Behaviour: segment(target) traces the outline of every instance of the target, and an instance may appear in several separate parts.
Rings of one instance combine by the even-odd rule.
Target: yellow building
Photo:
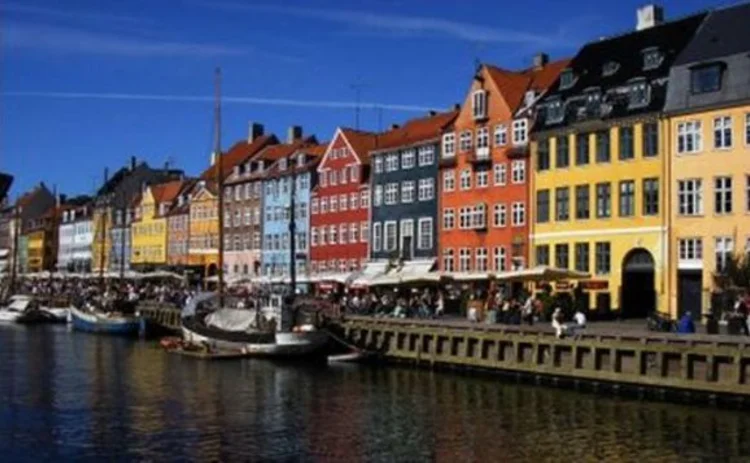
[[[167,262],[167,253],[168,239],[166,214],[179,193],[183,184],[181,179],[147,187],[139,198],[135,206],[136,216],[131,226],[132,243],[131,248],[131,265],[136,267],[141,266],[164,266]]]
[[[94,232],[92,246],[92,272],[99,272],[102,267],[106,272],[110,265],[110,249],[112,245],[111,235],[110,231],[112,227],[112,220],[110,208],[101,207],[94,209],[92,220]]]
[[[44,268],[45,240],[45,232],[42,228],[32,231],[27,234],[27,259],[28,271],[32,273],[41,272]]]
[[[669,118],[671,175],[670,252],[670,277],[668,285],[671,314],[676,317],[689,310],[695,318],[702,312],[731,308],[731,294],[716,285],[716,276],[721,274],[727,262],[734,257],[750,251],[750,88],[748,58],[749,46],[735,29],[735,25],[750,24],[750,3],[710,12],[703,27],[675,63],[670,73],[670,87],[665,109]]]
[[[219,220],[218,215],[218,198],[213,183],[202,180],[196,186],[190,199],[189,240],[189,266],[203,266],[205,275],[213,275],[218,273]]]
[[[642,317],[656,310],[666,311],[667,213],[665,187],[667,150],[664,133],[665,123],[660,119],[666,91],[664,80],[668,75],[670,65],[688,42],[703,19],[703,14],[659,24],[659,15],[642,15],[638,17],[651,19],[639,24],[637,31],[590,43],[581,49],[547,94],[541,98],[531,148],[534,171],[531,188],[531,261],[537,264],[576,269],[591,274],[591,279],[560,284],[558,288],[579,287],[581,304],[600,313],[612,312],[623,317]]]

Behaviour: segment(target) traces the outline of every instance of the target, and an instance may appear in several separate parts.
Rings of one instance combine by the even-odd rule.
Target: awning
[[[345,284],[350,280],[353,275],[352,272],[343,272],[339,273],[329,273],[316,275],[310,278],[309,281],[314,282],[334,282],[338,283]]]
[[[387,273],[374,277],[370,283],[370,286],[387,285],[395,285],[404,283],[427,282],[434,282],[439,281],[441,275],[437,272],[430,272],[435,263],[435,259],[423,259],[419,260],[409,261],[404,262],[402,267],[394,269]]]
[[[488,272],[457,272],[453,273],[447,273],[443,275],[446,277],[458,281],[482,281],[491,279],[493,276],[493,274]]]
[[[387,268],[388,262],[381,261],[366,262],[364,269],[352,280],[352,286],[359,287],[369,286],[374,279],[376,279],[385,274]]]
[[[0,249],[0,258],[4,258],[8,256],[9,254],[9,249]]]
[[[533,268],[507,272],[503,272],[495,276],[497,280],[535,281],[552,281],[574,279],[586,279],[592,277],[589,273],[568,269],[545,266],[538,266]]]

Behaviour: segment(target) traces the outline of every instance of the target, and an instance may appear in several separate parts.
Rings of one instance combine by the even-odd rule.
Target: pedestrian
[[[690,334],[695,333],[695,326],[691,314],[688,310],[680,319],[677,328],[677,332],[681,334]]]
[[[556,336],[559,340],[564,336],[565,328],[563,322],[563,314],[561,309],[558,307],[554,309],[552,317],[552,326],[555,331]]]

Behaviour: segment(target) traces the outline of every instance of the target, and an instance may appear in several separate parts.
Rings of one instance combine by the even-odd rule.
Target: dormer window
[[[264,172],[265,167],[263,159],[258,162],[258,172],[260,173]]]
[[[628,109],[633,109],[642,108],[648,105],[650,100],[650,91],[651,87],[645,81],[641,80],[632,84],[629,91],[629,98]]]
[[[602,76],[604,77],[608,77],[613,75],[620,69],[620,65],[618,62],[612,61],[608,61],[610,62],[605,63],[602,69]]]
[[[718,63],[702,66],[691,69],[691,93],[696,94],[709,93],[719,91],[721,87],[721,82],[722,66]]]
[[[586,104],[591,105],[595,104],[599,102],[601,98],[601,93],[599,87],[593,87],[591,88],[587,88],[584,92],[586,99]]]
[[[297,167],[303,167],[305,163],[305,156],[303,153],[299,153],[297,156],[296,163],[297,163]]]
[[[546,105],[546,124],[553,124],[562,122],[564,118],[564,114],[562,102],[558,99],[553,101],[552,101]]]
[[[283,158],[279,160],[279,168],[282,172],[283,171],[287,169],[287,159],[285,158]]]
[[[240,167],[241,166],[237,165],[233,167],[233,174],[234,176],[238,176],[240,172]]]
[[[559,87],[561,91],[562,90],[568,89],[573,86],[575,81],[575,77],[572,69],[565,69],[560,76],[560,83]]]
[[[472,103],[473,113],[473,119],[483,119],[487,117],[487,90],[478,90],[473,93]]]
[[[664,56],[659,49],[655,47],[651,47],[643,50],[642,52],[643,56],[643,69],[644,71],[656,69],[661,66],[664,59]]]
[[[513,145],[525,145],[528,140],[528,124],[526,119],[519,119],[513,121],[513,129],[512,133],[513,137]]]
[[[68,220],[68,212],[66,211],[64,212],[63,213],[63,222],[68,222],[69,218]]]

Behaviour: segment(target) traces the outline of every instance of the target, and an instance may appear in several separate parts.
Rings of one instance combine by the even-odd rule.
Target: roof
[[[269,176],[278,173],[278,166],[277,161],[283,158],[287,158],[300,149],[310,146],[315,146],[317,141],[314,135],[306,138],[298,140],[292,143],[285,143],[268,146],[253,157],[253,161],[268,161],[269,167],[261,172],[256,172],[246,177],[241,179],[241,181],[251,180],[255,180]]]
[[[265,171],[262,175],[268,177],[279,177],[285,175],[289,175],[303,172],[316,165],[320,161],[327,150],[328,142],[317,144],[311,142],[301,144],[297,146],[292,150],[285,157],[289,158],[297,153],[304,153],[309,159],[305,162],[303,166],[298,166],[295,161],[290,160],[288,168],[284,171],[280,171],[278,162],[274,162],[269,169]],[[282,159],[284,156],[278,158],[278,160]]]
[[[46,186],[42,181],[39,185],[35,186],[32,190],[25,193],[18,199],[16,205],[19,207],[25,207],[29,205],[33,200],[37,194],[43,191],[48,191]]]
[[[349,144],[364,165],[365,164],[369,163],[369,153],[377,147],[378,141],[378,134],[353,129],[344,127],[340,129]]]
[[[13,176],[5,173],[0,172],[0,204],[4,201],[11,186],[13,182]]]
[[[176,180],[167,182],[151,186],[152,193],[155,203],[160,203],[171,202],[177,197],[181,190],[184,183],[184,180]]]
[[[249,157],[253,156],[267,146],[277,142],[276,137],[272,135],[264,135],[256,138],[250,143],[246,140],[242,140],[236,143],[221,156],[222,170],[222,175],[224,179],[231,173],[234,167],[246,161]],[[215,180],[218,172],[218,161],[202,173],[200,178],[204,180]]]
[[[524,101],[526,93],[531,90],[541,93],[545,92],[555,81],[558,77],[561,71],[567,67],[572,59],[566,58],[550,62],[539,68],[529,68],[525,70],[517,71],[506,70],[492,65],[485,65],[488,74],[502,95],[508,105],[510,111],[514,113],[520,109]]]
[[[458,110],[454,110],[420,118],[412,119],[408,121],[402,126],[388,131],[378,136],[376,151],[411,145],[440,137],[443,129],[454,121],[458,114]]]
[[[674,66],[698,62],[741,53],[748,53],[750,47],[750,3],[744,3],[739,5],[715,10],[710,12],[694,37],[674,62]]]

